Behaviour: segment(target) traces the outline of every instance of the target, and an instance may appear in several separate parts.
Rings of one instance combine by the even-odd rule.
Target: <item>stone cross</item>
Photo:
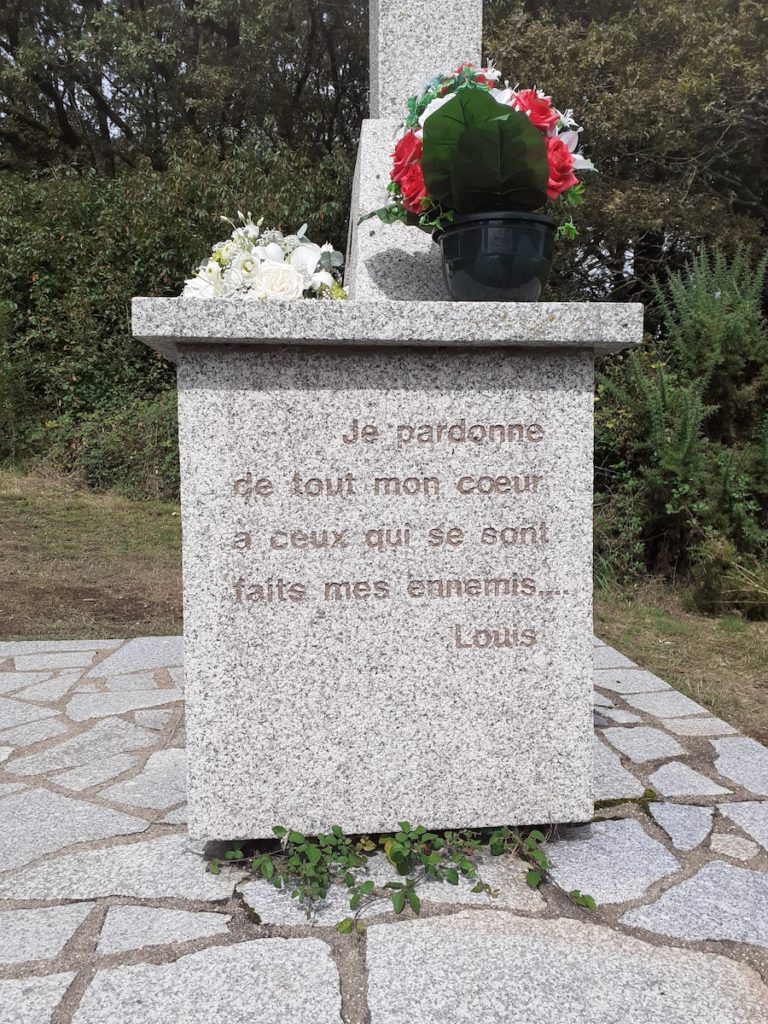
[[[448,297],[444,289],[438,248],[427,234],[399,224],[385,225],[375,220],[359,223],[361,216],[385,204],[392,152],[407,99],[438,72],[453,70],[462,63],[481,63],[482,0],[441,0],[440,4],[421,0],[370,0],[370,93],[371,119],[363,122],[351,204],[346,284],[352,298],[372,301],[430,299],[444,302]]]

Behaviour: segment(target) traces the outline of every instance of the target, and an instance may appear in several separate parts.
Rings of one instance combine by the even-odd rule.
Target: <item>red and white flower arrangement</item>
[[[583,186],[575,172],[595,170],[594,165],[579,151],[581,129],[570,109],[558,110],[550,96],[538,88],[514,88],[500,83],[501,73],[491,64],[482,68],[464,64],[451,74],[439,74],[420,95],[409,98],[402,133],[394,148],[388,205],[374,213],[387,222],[400,220],[427,230],[444,227],[455,215],[503,208],[532,209],[549,204],[552,210],[582,203]],[[560,226],[560,234],[573,236],[576,232],[570,217]],[[537,131],[533,134],[521,124],[522,117]]]

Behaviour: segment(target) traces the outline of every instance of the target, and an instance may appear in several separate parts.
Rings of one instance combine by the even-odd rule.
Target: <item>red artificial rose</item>
[[[391,173],[391,179],[396,182],[401,183],[409,165],[414,161],[420,162],[422,151],[422,143],[413,131],[409,131],[397,142],[393,155],[394,164]]]
[[[513,109],[528,114],[532,124],[542,132],[552,131],[557,125],[559,118],[559,113],[551,106],[551,97],[539,97],[535,89],[523,90],[515,95],[511,102]]]
[[[463,64],[458,67],[454,73],[454,76],[459,76],[463,71],[474,72],[477,70],[473,64]],[[491,86],[491,83],[482,72],[480,72],[475,74],[475,80],[478,84]]]
[[[421,200],[428,195],[420,162],[416,160],[409,164],[400,182],[404,208],[409,212],[416,214],[421,214],[424,208]]]
[[[552,200],[556,200],[563,192],[580,183],[573,173],[573,157],[569,149],[559,138],[550,136],[545,139],[549,164],[549,178],[547,190],[547,195]]]

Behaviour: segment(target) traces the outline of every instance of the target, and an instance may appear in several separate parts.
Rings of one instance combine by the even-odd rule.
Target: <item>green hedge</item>
[[[121,423],[140,422],[153,399],[173,386],[173,369],[130,335],[130,300],[133,295],[174,295],[222,232],[221,215],[233,216],[238,208],[265,216],[267,224],[293,229],[308,221],[312,238],[344,247],[352,167],[344,153],[331,153],[318,162],[281,148],[246,146],[222,159],[218,149],[190,142],[176,152],[162,173],[143,163],[111,179],[69,169],[26,178],[8,171],[0,172],[0,357],[0,458],[17,460],[48,453],[79,469],[88,460],[86,477],[98,483],[117,476],[96,472],[98,438],[115,437]],[[95,445],[93,458],[86,455],[89,443]]]

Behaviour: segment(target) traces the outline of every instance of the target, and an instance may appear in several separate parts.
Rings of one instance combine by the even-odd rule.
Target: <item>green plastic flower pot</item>
[[[523,212],[494,212],[459,216],[435,237],[441,247],[445,282],[453,299],[459,301],[537,301],[551,271],[556,224],[553,219],[542,214]]]

